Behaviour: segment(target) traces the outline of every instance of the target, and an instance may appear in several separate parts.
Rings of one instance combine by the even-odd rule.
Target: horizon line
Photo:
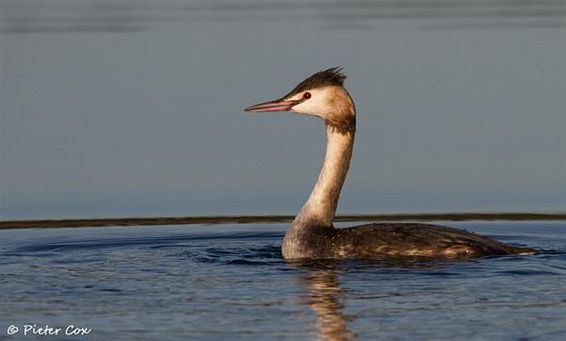
[[[42,219],[22,220],[12,220],[0,221],[0,230],[11,229],[38,228],[71,228],[86,227],[139,226],[174,225],[219,224],[276,223],[291,222],[296,215],[222,215],[212,216],[177,216],[143,217],[101,218]],[[335,217],[334,222],[363,221],[375,220],[380,221],[400,221],[404,220],[435,221],[443,220],[450,221],[502,221],[506,220],[513,221],[553,221],[566,220],[566,213],[508,212],[492,213],[461,212],[457,213],[405,213],[383,214],[343,214]]]

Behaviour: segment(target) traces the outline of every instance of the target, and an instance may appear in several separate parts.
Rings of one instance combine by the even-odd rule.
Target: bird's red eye
[[[304,99],[308,99],[311,98],[311,93],[309,92],[305,92],[303,96]]]

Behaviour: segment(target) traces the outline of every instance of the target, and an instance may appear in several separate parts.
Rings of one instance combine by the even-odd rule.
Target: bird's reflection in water
[[[381,259],[348,261],[322,260],[312,260],[290,261],[289,265],[301,271],[298,280],[307,290],[303,302],[311,308],[315,314],[314,328],[317,333],[317,340],[340,341],[356,339],[356,334],[349,327],[349,323],[355,319],[356,315],[343,313],[346,306],[341,302],[344,294],[339,277],[347,275],[348,271],[358,271],[378,272],[386,269],[397,268],[401,271],[412,270],[439,270],[448,263],[454,263],[442,259],[436,260],[417,258],[385,258]],[[350,296],[355,296],[355,293],[350,293]]]
[[[293,266],[305,271],[298,278],[300,282],[307,290],[304,301],[316,314],[314,325],[319,340],[329,340],[334,341],[353,340],[356,335],[348,329],[348,322],[354,319],[355,316],[343,314],[344,305],[340,302],[342,294],[342,290],[338,278],[341,272],[339,263],[335,261],[301,261],[289,263]]]

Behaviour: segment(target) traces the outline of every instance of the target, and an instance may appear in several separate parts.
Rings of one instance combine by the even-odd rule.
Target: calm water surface
[[[348,75],[347,87],[356,101],[358,123],[354,156],[340,205],[341,212],[356,214],[434,212],[562,212],[566,206],[566,114],[566,0],[386,0],[362,1],[310,0],[48,0],[0,0],[0,185],[1,189],[0,220],[107,217],[295,214],[310,192],[324,157],[324,127],[318,120],[289,114],[249,115],[242,110],[251,104],[280,97],[311,73],[340,64]]]
[[[30,324],[64,327],[70,324],[91,328],[90,339],[116,338],[121,339],[172,339],[182,337],[207,340],[232,339],[346,340],[351,339],[519,339],[564,340],[566,333],[566,222],[462,222],[448,224],[488,235],[508,243],[534,247],[544,250],[541,254],[529,257],[521,256],[492,257],[462,262],[423,261],[418,259],[365,261],[290,263],[282,259],[279,249],[286,224],[260,224],[119,228],[29,229],[0,231],[0,335],[5,336],[8,325],[22,326]]]

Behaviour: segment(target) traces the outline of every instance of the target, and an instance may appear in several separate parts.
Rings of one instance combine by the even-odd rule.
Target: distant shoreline
[[[290,222],[295,217],[290,215],[263,215],[259,216],[200,216],[178,217],[141,217],[117,218],[71,219],[14,220],[8,221],[0,221],[0,230],[28,228],[65,228],[88,227],[133,226],[176,225],[209,224],[235,224],[258,223],[279,223]],[[430,214],[425,213],[421,214],[382,214],[360,215],[341,215],[336,217],[335,222],[370,221],[439,221],[443,220],[450,221],[469,221],[473,220],[484,221],[553,221],[566,220],[566,213],[436,213]]]

